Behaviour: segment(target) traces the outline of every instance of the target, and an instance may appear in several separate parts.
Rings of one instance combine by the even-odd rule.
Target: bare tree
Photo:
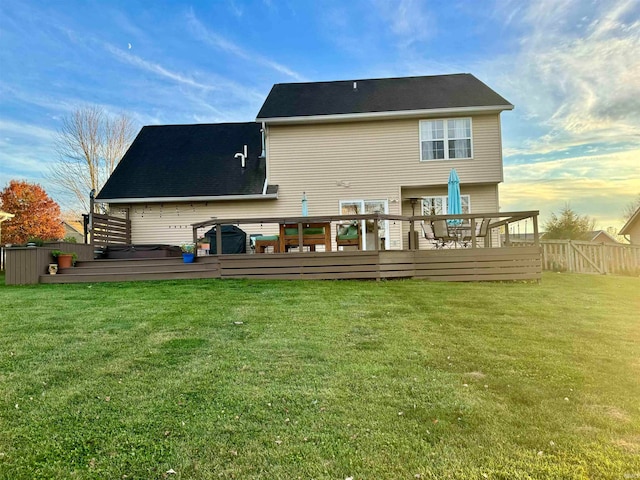
[[[631,218],[638,208],[640,208],[640,194],[638,194],[636,198],[625,206],[623,212],[623,216],[625,221],[627,221]]]
[[[50,168],[49,179],[61,189],[74,197],[84,212],[89,211],[89,192],[94,189],[98,192],[102,187],[130,146],[137,130],[132,120],[125,115],[109,117],[100,106],[88,106],[76,109],[73,113],[63,119],[63,124],[58,133],[56,148],[59,155],[58,161]]]

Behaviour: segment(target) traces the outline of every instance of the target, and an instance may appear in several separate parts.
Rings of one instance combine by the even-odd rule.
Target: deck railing
[[[129,219],[99,214],[93,214],[90,235],[90,243],[97,246],[118,245],[126,245],[131,244],[131,222]]]
[[[126,245],[131,244],[131,222],[127,209],[125,217],[120,217],[96,213],[94,194],[96,190],[92,190],[90,196],[90,205],[89,214],[83,214],[84,222],[84,230],[85,242],[97,246],[102,247],[110,245]]]
[[[485,238],[484,246],[493,247],[493,238],[498,236],[492,234],[498,229],[504,230],[506,246],[510,244],[508,232],[510,224],[531,219],[533,227],[533,245],[539,246],[538,217],[539,211],[522,211],[520,212],[489,212],[485,213],[414,216],[394,215],[380,213],[348,215],[302,216],[280,217],[267,217],[212,219],[192,224],[193,242],[197,244],[200,230],[213,226],[216,230],[216,252],[222,252],[222,225],[235,225],[252,224],[269,225],[297,224],[300,237],[298,244],[299,251],[303,252],[303,230],[305,225],[324,223],[332,225],[355,221],[362,222],[370,222],[374,239],[379,237],[379,226],[382,221],[403,222],[408,223],[409,239],[417,238],[419,222],[431,223],[435,221],[442,220],[449,222],[457,221],[468,226],[470,247],[475,248],[482,245],[478,244],[477,228],[484,219],[489,219],[489,232]],[[406,250],[413,250],[418,249],[418,242],[409,241]],[[376,251],[380,249],[379,242],[374,241],[372,250]]]

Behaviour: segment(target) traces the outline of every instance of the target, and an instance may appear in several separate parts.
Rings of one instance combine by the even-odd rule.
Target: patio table
[[[286,252],[289,247],[300,247],[300,236],[299,227],[302,226],[302,246],[309,246],[311,251],[315,251],[316,245],[325,245],[325,251],[331,251],[331,222],[317,222],[315,223],[303,223],[299,224],[293,223],[280,224],[280,252]]]

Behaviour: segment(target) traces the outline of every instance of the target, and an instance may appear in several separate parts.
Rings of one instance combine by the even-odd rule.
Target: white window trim
[[[378,202],[384,204],[384,212],[379,213],[389,214],[389,199],[371,199],[357,198],[359,199],[343,200],[339,200],[339,214],[342,214],[342,208],[343,204],[356,203],[360,203],[363,208],[365,202]],[[385,237],[385,249],[389,250],[390,240],[390,235],[389,230],[390,226],[388,220],[384,220],[386,236]],[[364,226],[364,219],[361,223],[361,231],[366,233],[365,224]],[[363,236],[363,248],[367,247],[366,246],[366,235]]]
[[[469,160],[474,158],[473,126],[472,117],[451,117],[449,118],[444,118],[422,119],[418,121],[419,139],[419,157],[421,162],[448,161]],[[422,130],[421,126],[422,122],[438,121],[439,120],[445,122],[445,137],[443,140],[445,144],[444,147],[445,158],[441,159],[422,159]],[[470,122],[470,144],[471,156],[464,158],[449,158],[448,140],[448,129],[446,123],[449,120],[459,120],[461,119],[468,119]]]
[[[448,209],[448,195],[423,195],[421,198],[421,211],[424,215],[424,199],[440,198],[443,202],[443,206],[445,207],[445,212],[440,215],[445,215],[447,214],[446,210]],[[469,214],[472,214],[471,195],[467,194],[461,194],[461,198],[467,197],[467,202],[469,206]]]

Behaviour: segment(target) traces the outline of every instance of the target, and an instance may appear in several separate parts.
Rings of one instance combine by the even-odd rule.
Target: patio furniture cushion
[[[253,238],[257,241],[275,241],[279,240],[279,235],[261,235]]]
[[[303,234],[306,235],[313,235],[324,234],[324,229],[322,228],[304,228],[303,230]],[[298,235],[298,229],[296,228],[285,228],[285,235]]]
[[[357,239],[358,237],[358,230],[356,226],[350,225],[351,226],[341,227],[337,237],[340,240],[350,240]]]

